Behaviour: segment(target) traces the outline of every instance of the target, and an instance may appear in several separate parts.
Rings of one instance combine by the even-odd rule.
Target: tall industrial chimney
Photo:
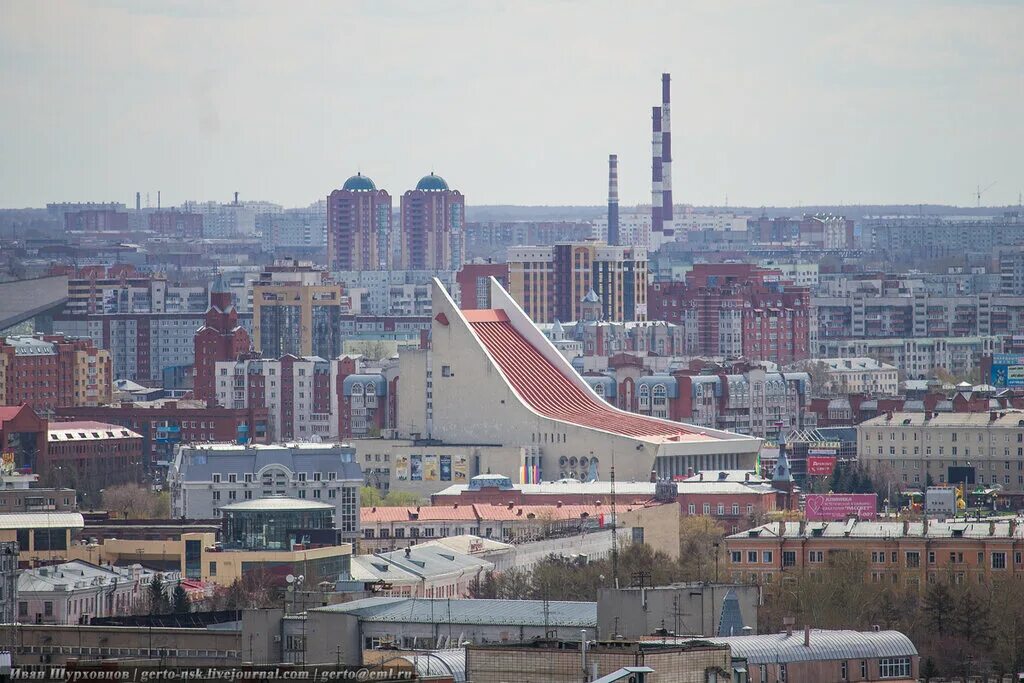
[[[136,192],[136,212],[140,212],[141,210],[141,192]]]
[[[610,245],[618,245],[620,240],[619,231],[619,207],[617,173],[617,155],[609,154],[609,178],[608,201],[608,226],[607,243]]]
[[[157,209],[160,210],[161,208],[161,192],[162,191],[158,190],[158,194]]]
[[[662,217],[663,213],[662,182],[662,134],[661,107],[652,107],[652,232],[661,232],[663,228]]]
[[[671,170],[672,160],[670,107],[670,74],[663,72],[662,77],[661,135],[661,174],[663,231],[666,236],[670,236],[674,233],[673,224],[673,203]]]

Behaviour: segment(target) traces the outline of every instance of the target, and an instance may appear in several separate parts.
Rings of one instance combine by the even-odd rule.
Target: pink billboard
[[[807,494],[805,500],[805,514],[808,521],[840,521],[852,516],[862,519],[875,519],[877,512],[877,494]]]

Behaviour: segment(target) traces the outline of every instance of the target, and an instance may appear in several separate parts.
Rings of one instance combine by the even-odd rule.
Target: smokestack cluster
[[[609,157],[609,178],[608,201],[608,226],[607,243],[610,245],[618,245],[620,240],[619,231],[619,206],[618,191],[617,168],[617,155],[611,154]]]
[[[671,176],[671,161],[670,73],[663,73],[662,78],[662,106],[652,108],[652,230],[671,237],[674,233],[672,226],[673,216],[673,202]]]

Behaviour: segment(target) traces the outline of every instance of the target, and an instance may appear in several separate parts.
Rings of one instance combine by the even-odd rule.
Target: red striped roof
[[[471,327],[516,391],[534,410],[548,418],[631,437],[658,437],[665,441],[700,441],[714,438],[692,428],[618,410],[592,397],[576,385],[513,327],[503,310],[469,310],[463,312]]]

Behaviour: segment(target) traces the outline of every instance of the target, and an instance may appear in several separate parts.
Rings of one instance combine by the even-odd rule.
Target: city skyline
[[[0,168],[0,207],[42,206],[48,202],[99,198],[134,204],[134,191],[161,192],[164,206],[191,200],[267,199],[298,207],[323,198],[359,170],[397,196],[433,169],[479,205],[601,205],[605,199],[607,154],[618,154],[620,195],[623,206],[650,201],[650,107],[659,103],[659,74],[672,73],[676,204],[743,205],[934,203],[975,206],[974,188],[996,182],[980,199],[986,205],[1016,204],[1023,184],[1011,141],[1024,139],[1020,30],[1024,11],[1010,3],[905,3],[880,14],[853,3],[792,3],[781,6],[645,3],[643,12],[606,3],[521,3],[511,7],[449,1],[426,10],[404,3],[305,4],[298,12],[273,4],[249,3],[135,5],[123,2],[40,4],[7,2],[0,28],[0,85],[9,95],[0,125],[19,134],[8,138]],[[651,16],[661,17],[659,38],[651,40]]]

